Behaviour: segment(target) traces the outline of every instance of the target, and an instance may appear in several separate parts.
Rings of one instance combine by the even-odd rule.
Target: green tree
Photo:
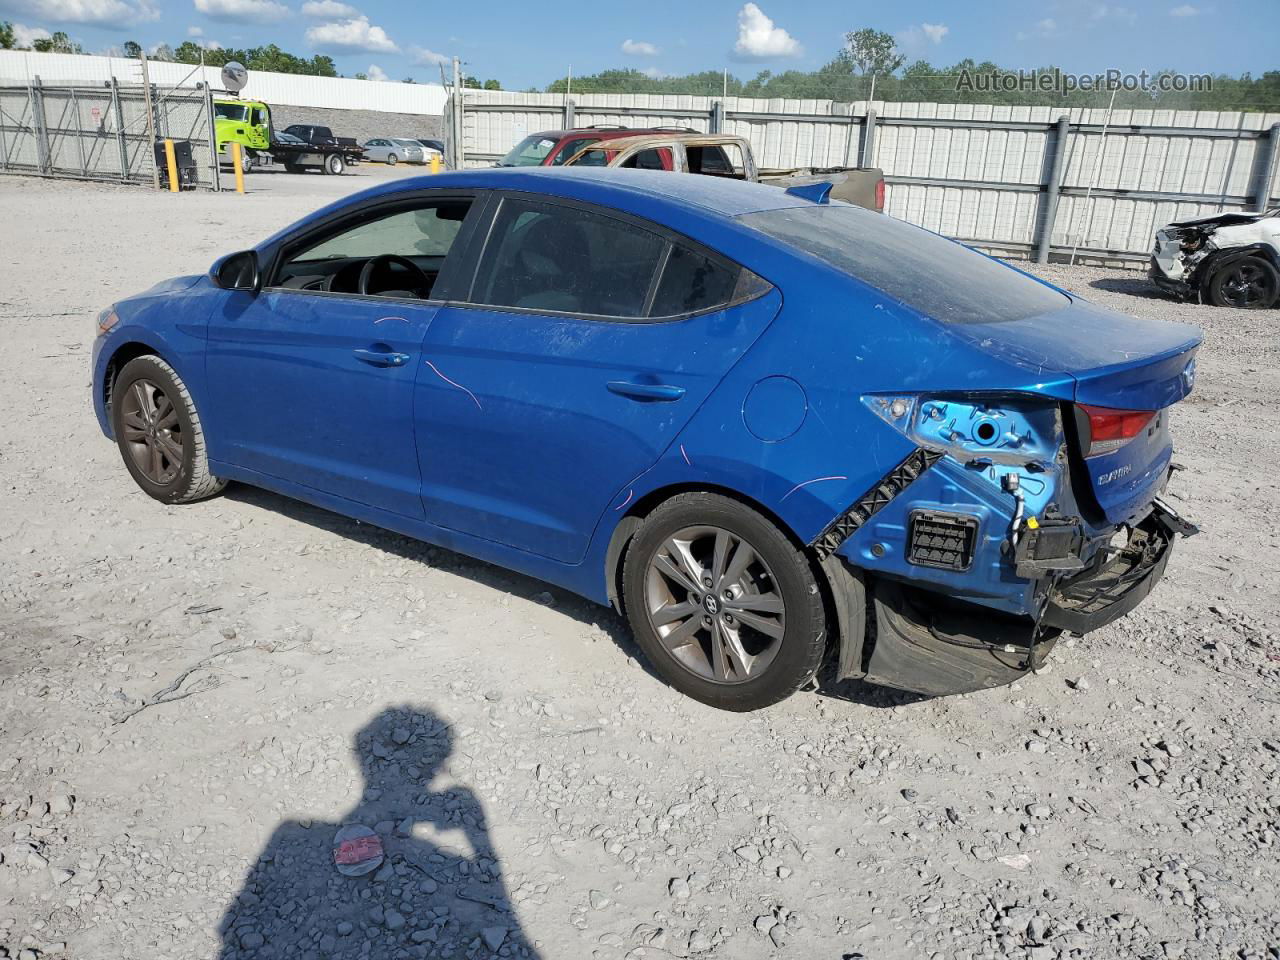
[[[883,75],[895,72],[905,63],[906,57],[898,51],[895,38],[889,33],[868,28],[846,33],[843,45],[834,62],[846,65],[859,74],[872,74]]]
[[[495,79],[486,79],[483,84],[483,89],[488,90],[501,90],[502,88],[501,83]]]
[[[367,81],[369,78],[367,74],[362,72],[358,72],[353,75],[354,79]]]
[[[38,38],[33,41],[32,49],[38,52],[45,52],[71,54],[83,54],[84,50],[80,44],[72,41],[64,31],[57,31],[47,38]]]
[[[140,44],[133,40],[128,40],[123,45],[123,53],[125,57],[132,59],[138,59],[143,51]]]
[[[0,21],[0,49],[13,49],[16,45],[16,36],[11,22],[7,21]]]

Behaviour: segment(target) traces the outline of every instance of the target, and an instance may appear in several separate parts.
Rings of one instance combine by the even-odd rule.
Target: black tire
[[[246,174],[250,173],[253,169],[254,165],[252,156],[250,155],[248,151],[242,148],[240,152],[241,158],[241,168],[243,173]]]
[[[637,642],[655,669],[677,690],[708,705],[731,711],[753,711],[785,699],[811,679],[820,667],[828,644],[823,600],[811,560],[770,521],[733,499],[710,493],[687,493],[671,498],[645,517],[627,549],[623,572],[624,607]],[[677,581],[663,572],[662,561],[671,556],[667,545],[691,530],[690,536],[709,536],[718,551],[721,532],[728,535],[727,555],[718,562],[703,548],[703,573],[710,575],[718,566],[728,576],[738,544],[747,544],[756,559],[735,585],[750,579],[757,591],[734,599],[731,608],[727,591],[720,602],[706,606],[709,596],[715,599],[725,581],[716,584],[699,599],[687,590],[681,599],[677,586],[666,603],[656,608],[655,590],[666,591]],[[757,674],[753,665],[743,673],[737,670],[738,659],[722,652],[720,662],[739,675],[717,680],[711,647],[716,644],[722,617],[733,623],[735,610],[739,615],[733,630],[736,650],[743,651],[751,640],[757,653],[748,658],[764,664]],[[756,607],[748,600],[780,597],[782,606],[773,625],[781,621],[780,638],[771,639],[751,628],[747,617]],[[676,653],[666,646],[658,630],[688,636],[689,621],[682,618],[656,626],[654,621],[678,608],[699,609],[694,616],[702,622],[697,638],[681,640]],[[691,551],[700,540],[687,540]]]
[[[331,154],[325,161],[323,169],[326,174],[336,175],[340,175],[344,172],[345,166],[343,158],[337,154]]]
[[[1208,298],[1212,305],[1245,309],[1266,309],[1275,305],[1280,298],[1280,274],[1272,263],[1262,256],[1248,256],[1224,266],[1214,272],[1207,285]]]
[[[132,359],[121,369],[114,382],[111,394],[111,421],[116,440],[126,467],[137,483],[149,496],[166,503],[184,503],[205,499],[221,491],[227,482],[210,474],[205,440],[199,417],[188,389],[174,369],[159,357],[149,355]],[[146,408],[149,399],[155,414],[151,422],[134,411]],[[161,451],[157,459],[155,448]]]
[[[393,153],[389,153],[386,162],[388,166],[393,166],[397,164],[398,160],[397,156]]]

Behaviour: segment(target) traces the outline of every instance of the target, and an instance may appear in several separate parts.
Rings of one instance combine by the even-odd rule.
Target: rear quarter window
[[[742,216],[740,222],[816,257],[923,314],[947,323],[964,324],[1014,321],[1066,308],[1071,301],[1064,295],[1006,265],[948,239],[880,213],[843,203],[778,209]]]

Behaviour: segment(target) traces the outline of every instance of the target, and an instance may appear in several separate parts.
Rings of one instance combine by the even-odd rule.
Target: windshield
[[[1066,308],[1070,298],[1010,267],[951,240],[883,214],[850,205],[836,204],[776,209],[742,216],[739,221],[816,257],[923,314],[948,323],[986,323],[1018,320]]]
[[[215,103],[215,113],[218,118],[226,119],[234,121],[244,121],[246,117],[246,106],[242,104]]]
[[[500,166],[507,167],[540,165],[557,142],[556,138],[539,135],[532,135],[521,141],[496,164]]]

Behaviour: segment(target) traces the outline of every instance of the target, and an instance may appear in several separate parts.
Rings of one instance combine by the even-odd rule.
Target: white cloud
[[[276,0],[193,0],[195,9],[206,16],[216,20],[265,24],[277,22],[289,15],[289,8]]]
[[[48,39],[51,35],[50,31],[41,27],[28,27],[15,22],[12,26],[17,47],[24,48],[32,46],[33,42],[38,39]]]
[[[938,24],[922,23],[920,28],[932,43],[936,44],[940,44],[949,31],[949,27],[942,24]]]
[[[637,41],[630,39],[625,39],[621,46],[622,53],[634,56],[657,56],[659,52],[658,48],[651,43],[643,41]]]
[[[301,12],[306,16],[331,19],[340,18],[349,18],[359,16],[359,11],[354,7],[336,0],[308,0],[301,5]]]
[[[753,2],[746,2],[738,14],[739,33],[732,53],[739,59],[750,60],[765,60],[800,56],[803,52],[801,45],[784,29],[775,26],[773,21]]]
[[[367,78],[372,81],[388,81],[389,77],[383,68],[375,64],[371,64],[366,71]]]
[[[71,24],[90,24],[105,27],[120,27],[142,21],[152,21],[159,18],[161,12],[153,6],[152,0],[6,0],[3,5],[7,9],[19,14],[26,13],[46,21]]]
[[[398,52],[399,48],[382,27],[371,24],[367,17],[361,16],[343,21],[321,24],[306,30],[306,38],[313,47],[328,52],[368,51],[377,52]]]
[[[1137,12],[1123,6],[1113,6],[1105,4],[1098,4],[1093,9],[1090,16],[1092,20],[1097,21],[1109,19],[1126,22],[1131,24],[1137,21]]]
[[[1193,17],[1201,13],[1200,9],[1190,4],[1183,4],[1173,8],[1169,11],[1170,15],[1177,18],[1184,18]]]
[[[203,36],[203,29],[198,26],[189,26],[186,32],[187,36],[193,38],[198,38]]]
[[[409,54],[414,64],[425,66],[432,66],[451,63],[451,59],[448,55],[441,54],[426,48],[418,47],[410,47]]]

